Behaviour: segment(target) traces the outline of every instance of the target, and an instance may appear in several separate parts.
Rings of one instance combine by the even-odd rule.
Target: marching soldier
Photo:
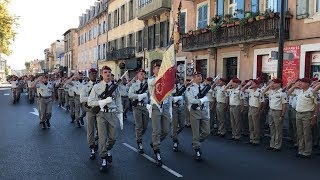
[[[148,87],[150,95],[151,105],[151,110],[152,132],[152,143],[150,144],[153,149],[155,156],[156,154],[157,166],[162,166],[162,160],[160,152],[160,145],[161,141],[163,141],[168,134],[170,130],[170,125],[172,114],[172,98],[173,97],[169,96],[160,104],[158,104],[154,96],[154,91],[155,85],[160,67],[160,63],[156,62],[153,67],[153,71],[154,75],[148,80]]]
[[[77,75],[75,74],[70,77],[72,78],[70,78],[65,82],[64,87],[64,88],[68,90],[68,99],[70,111],[71,121],[71,123],[74,123],[75,117],[75,99],[74,94],[75,96],[74,87],[75,84],[77,82],[73,80],[75,79]]]
[[[58,106],[60,107],[64,106],[64,98],[65,100],[64,93],[63,83],[64,79],[63,78],[59,78],[56,82],[55,87],[58,88]]]
[[[93,113],[91,107],[88,106],[88,98],[91,91],[93,87],[97,82],[96,83],[97,74],[97,70],[93,68],[89,70],[89,75],[90,81],[86,84],[83,87],[80,94],[80,102],[86,111],[87,115],[87,142],[88,142],[91,154],[90,155],[90,159],[95,159],[95,152],[96,146],[94,134],[95,134],[95,129],[97,129],[96,114]]]
[[[201,144],[207,137],[210,133],[210,109],[209,104],[208,93],[211,88],[211,86],[209,85],[201,84],[202,80],[202,74],[199,72],[195,72],[193,78],[193,83],[188,89],[186,93],[189,103],[188,107],[190,111],[190,120],[192,132],[193,139],[192,144],[192,146],[196,154],[196,160],[201,160],[201,153],[202,155],[200,148]]]
[[[188,108],[186,108],[185,109],[186,117],[185,115],[186,121],[186,127],[189,128],[191,127],[190,120],[190,112]],[[185,97],[185,106],[188,107],[189,102],[188,104],[188,98],[186,97],[186,93],[184,99]],[[191,84],[191,79],[186,79],[186,82],[190,84]]]
[[[38,96],[39,100],[39,107],[38,111],[39,113],[40,121],[42,128],[42,129],[46,129],[46,127],[50,128],[51,126],[50,120],[52,113],[52,102],[53,88],[53,84],[50,82],[48,82],[48,77],[46,76],[41,76],[35,80],[31,86],[31,88],[37,88],[37,92],[39,92]]]
[[[316,123],[312,125],[312,135],[313,143],[313,147],[316,148],[319,146],[319,130],[318,123]],[[310,87],[315,87],[318,83],[318,78],[313,78],[311,79],[311,83]]]
[[[28,94],[28,99],[30,104],[34,102],[35,94],[35,88],[31,88],[33,81],[34,83],[34,78],[33,76],[29,76],[27,80]]]
[[[308,78],[302,78],[291,87],[288,92],[288,95],[296,95],[297,97],[296,112],[296,121],[298,137],[298,152],[297,157],[305,158],[307,159],[311,158],[312,148],[313,144],[312,139],[312,132],[311,127],[316,123],[318,110],[317,93],[320,87],[318,84],[313,90],[310,86],[311,80]],[[295,89],[300,89],[299,91],[295,91]]]
[[[145,76],[146,72],[142,69],[137,70],[137,76],[135,82],[132,83],[130,88],[129,91],[129,97],[132,101],[133,114],[135,125],[136,143],[137,141],[138,149],[139,153],[143,155],[144,151],[142,143],[142,137],[144,133],[145,133],[148,126],[149,117],[149,113],[146,107],[149,101],[147,90],[148,90],[148,85],[146,79],[145,81]]]
[[[273,79],[272,81],[266,88],[263,92],[263,94],[267,94],[269,98],[269,108],[270,106],[269,115],[269,124],[271,137],[270,142],[270,146],[266,148],[268,149],[266,150],[273,150],[276,152],[281,151],[282,143],[282,137],[283,123],[286,110],[287,98],[285,93],[283,93],[281,88],[282,80],[280,79]]]
[[[122,117],[123,108],[122,107],[121,97],[118,89],[113,88],[117,86],[111,80],[111,69],[107,66],[103,66],[101,71],[103,79],[100,83],[94,85],[92,89],[88,98],[88,105],[93,107],[97,106],[100,107],[100,111],[97,115],[97,123],[99,138],[99,151],[102,162],[100,169],[101,172],[105,172],[107,169],[107,162],[112,163],[112,158],[111,149],[112,149],[116,140],[116,123],[118,119]],[[104,99],[101,99],[101,95],[105,93],[112,95]]]
[[[65,100],[64,101],[66,106],[64,107],[66,107],[66,111],[69,111],[70,110],[69,97],[69,85],[65,85],[65,83],[68,78],[67,77],[63,83],[63,84],[62,88],[64,89],[64,96]],[[70,78],[73,76],[69,77]]]
[[[216,107],[218,123],[218,131],[217,135],[221,137],[224,137],[226,133],[226,110],[228,105],[227,102],[227,96],[225,92],[224,93],[225,84],[227,81],[228,80],[224,78],[220,78],[217,83],[217,85],[214,89],[213,94],[214,100],[212,101],[216,101]]]
[[[249,94],[249,110],[248,115],[249,125],[250,139],[249,144],[258,145],[260,144],[260,118],[262,106],[264,101],[264,97],[261,89],[258,88],[260,81],[255,79],[256,80],[250,80],[242,89],[243,92]]]
[[[185,92],[186,88],[187,88],[183,78],[180,78],[178,83],[176,83],[175,88],[172,92],[173,96],[173,100],[172,117],[172,133],[173,147],[173,151],[176,152],[179,150],[178,147],[179,144],[178,135],[184,128],[186,124],[185,105]]]
[[[121,96],[123,108],[124,110],[124,118],[127,118],[127,113],[129,109],[130,104],[129,101],[128,94],[129,90],[129,86],[128,86],[126,78],[123,78],[122,81],[123,82],[119,84],[119,88]]]
[[[18,77],[14,75],[9,81],[10,85],[11,83],[11,88],[12,96],[13,104],[18,103],[19,101],[20,94],[19,89],[19,82]]]
[[[229,105],[230,109],[229,110],[230,114],[230,118],[232,131],[232,136],[231,140],[240,141],[241,135],[240,116],[240,105],[241,91],[239,85],[241,84],[241,80],[237,79],[239,78],[234,78],[225,86],[224,91],[225,92],[227,92],[229,97]]]

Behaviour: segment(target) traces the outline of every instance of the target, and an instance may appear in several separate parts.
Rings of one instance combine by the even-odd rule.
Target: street
[[[244,138],[241,142],[232,142],[225,138],[216,137],[212,135],[202,144],[203,162],[194,161],[194,153],[191,147],[191,128],[186,128],[180,135],[180,146],[181,152],[172,152],[172,141],[169,136],[161,145],[161,150],[164,166],[159,168],[152,162],[154,156],[149,144],[151,140],[151,122],[144,138],[145,155],[141,155],[136,152],[136,146],[132,113],[128,114],[128,119],[124,121],[124,130],[118,132],[118,137],[113,150],[113,161],[105,175],[99,172],[100,158],[89,160],[89,150],[86,140],[86,128],[77,128],[75,124],[71,124],[69,114],[54,103],[50,129],[42,130],[39,125],[39,120],[37,115],[36,104],[28,104],[27,97],[23,92],[19,104],[12,105],[9,94],[10,89],[2,88],[0,93],[0,179],[135,179],[139,180],[148,179],[177,179],[181,176],[185,179],[284,179],[316,179],[320,177],[319,165],[320,161],[320,156],[316,155],[316,150],[310,160],[295,158],[295,150],[286,142],[281,152],[271,152],[264,149],[269,140],[265,138],[262,145],[255,147],[244,143],[248,140]]]

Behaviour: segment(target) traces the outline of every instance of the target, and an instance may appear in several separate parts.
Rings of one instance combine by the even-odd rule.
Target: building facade
[[[129,78],[135,77],[135,69],[142,68],[143,60],[143,53],[141,53],[143,50],[141,42],[142,42],[142,31],[144,27],[144,22],[139,20],[136,16],[136,0],[108,0],[108,19],[107,24],[108,38],[106,46],[107,51],[105,60],[99,60],[99,67],[106,65],[112,68],[116,78],[119,78],[127,69],[129,73]]]
[[[0,82],[7,80],[6,79],[6,73],[5,75],[6,69],[6,60],[0,56]]]
[[[213,1],[207,0],[196,0],[192,1],[182,1],[182,15],[180,18],[180,24],[185,34],[181,35],[182,49],[177,55],[177,59],[185,60],[186,64],[186,76],[191,75],[194,70],[202,71],[207,76],[213,76],[218,75],[230,79],[235,76],[244,79],[261,77],[267,80],[277,76],[277,59],[271,58],[271,53],[278,50],[279,22],[280,0],[217,0]],[[319,0],[301,0],[297,1],[285,1],[285,8],[286,12],[284,28],[285,40],[284,51],[294,55],[291,61],[285,60],[284,65],[283,76],[285,81],[300,77],[317,77],[320,70],[319,66],[320,32],[317,30],[320,26],[320,13]],[[173,15],[177,13],[178,2],[173,2]]]
[[[172,31],[172,20],[170,20],[171,13],[172,3],[176,3],[176,1],[168,0],[136,0],[137,12],[137,18],[144,22],[144,27],[141,33],[142,35],[138,37],[138,42],[141,47],[142,45],[142,50],[140,54],[144,57],[144,66],[149,73],[149,75],[151,74],[150,69],[152,65],[153,60],[159,59],[163,59],[163,54],[166,48],[169,44],[169,41],[171,37]]]
[[[77,42],[77,66],[75,69],[83,72],[87,75],[89,68],[98,68],[98,60],[106,60],[107,36],[107,4],[107,0],[96,1],[93,7],[92,5],[86,12],[79,17],[79,22]]]
[[[64,51],[63,56],[59,56],[64,58],[60,61],[64,63],[61,65],[63,70],[66,75],[66,76],[70,76],[70,73],[75,71],[76,68],[77,70],[77,51],[78,45],[77,38],[78,40],[77,30],[76,28],[72,28],[68,30],[63,34],[64,38],[63,43],[64,41]]]

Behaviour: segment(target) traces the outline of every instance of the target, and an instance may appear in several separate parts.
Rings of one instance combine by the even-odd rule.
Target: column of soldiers
[[[203,81],[201,72],[195,72],[191,81],[186,81],[178,79],[171,94],[160,104],[156,101],[153,93],[161,64],[159,60],[152,68],[153,76],[146,80],[146,73],[143,69],[139,69],[135,78],[128,84],[125,79],[115,80],[110,68],[105,65],[101,70],[102,81],[97,81],[97,70],[89,69],[89,81],[82,82],[83,77],[82,73],[76,73],[67,78],[58,78],[55,82],[49,81],[47,76],[39,77],[27,86],[31,89],[37,87],[39,116],[42,128],[50,127],[50,120],[51,116],[53,88],[57,87],[59,107],[66,105],[70,110],[71,122],[76,121],[79,128],[85,124],[83,120],[85,112],[87,116],[87,140],[90,151],[90,159],[95,159],[98,148],[101,159],[100,171],[105,172],[107,168],[107,163],[112,163],[112,149],[116,140],[116,133],[119,119],[126,119],[130,98],[132,106],[135,129],[135,134],[138,152],[144,154],[143,137],[148,127],[148,123],[151,119],[152,135],[152,141],[150,145],[155,155],[157,166],[162,166],[162,156],[160,150],[161,142],[166,139],[167,135],[171,132],[174,153],[180,151],[179,144],[179,135],[189,122],[192,130],[192,147],[195,153],[196,160],[202,160],[201,144],[214,129],[216,124],[217,129],[216,136],[225,137],[228,130],[227,125],[230,124],[231,132],[230,140],[241,141],[244,136],[249,136],[248,144],[259,145],[264,135],[264,117],[263,113],[267,113],[271,139],[267,150],[278,152],[283,148],[283,125],[287,108],[289,113],[290,136],[294,144],[298,149],[297,157],[310,158],[313,146],[318,144],[317,136],[318,132],[316,124],[317,120],[320,83],[314,79],[303,78],[289,83],[286,87],[282,88],[282,80],[274,79],[266,85],[261,79],[253,79],[242,81],[236,77],[229,81],[224,78],[214,79],[209,77]],[[217,122],[211,122],[216,118]]]

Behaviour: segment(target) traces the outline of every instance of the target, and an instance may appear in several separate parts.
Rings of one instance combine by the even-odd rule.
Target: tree
[[[30,62],[25,62],[26,71],[29,72],[30,72],[30,68],[31,64]]]
[[[8,76],[9,72],[9,70],[7,66],[5,69],[5,76]]]
[[[10,1],[11,0],[0,0],[0,44],[0,53],[3,53],[7,55],[10,55],[11,53],[10,47],[14,39],[16,34],[13,28],[14,28],[14,25],[17,25],[17,21],[18,19],[16,16],[10,15],[8,10],[7,7]]]

